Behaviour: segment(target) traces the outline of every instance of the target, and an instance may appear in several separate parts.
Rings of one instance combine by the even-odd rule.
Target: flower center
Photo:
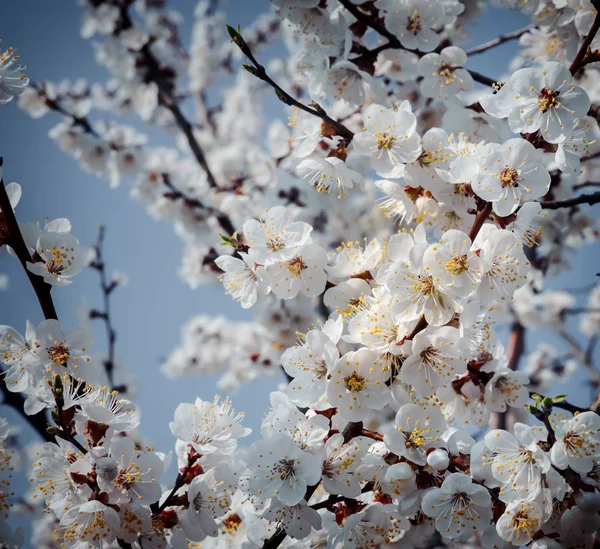
[[[559,92],[554,92],[544,87],[541,91],[538,97],[538,106],[541,112],[544,113],[557,106],[561,106],[557,99]]]
[[[129,489],[133,485],[141,480],[141,470],[135,463],[131,462],[125,470],[121,471],[115,481],[115,485],[122,488]]]
[[[428,364],[433,365],[437,363],[436,357],[440,354],[440,350],[430,346],[425,349],[419,355],[423,362]]]
[[[47,351],[50,356],[53,363],[62,366],[66,366],[69,358],[70,354],[69,348],[64,344],[66,343],[64,340],[60,342],[55,341],[53,346],[48,348]]]
[[[315,370],[315,374],[317,379],[322,379],[328,372],[327,365],[325,360],[322,360],[317,363],[317,367]]]
[[[285,247],[285,243],[283,239],[279,236],[275,236],[277,237],[272,237],[268,239],[266,245],[269,250],[273,252],[276,252],[280,250]]]
[[[48,272],[52,274],[57,275],[63,272],[66,267],[64,263],[67,257],[67,254],[58,249],[55,245],[52,249],[47,249],[45,253],[51,256],[45,263]]]
[[[294,467],[295,461],[287,459],[281,459],[277,464],[274,469],[274,470],[279,476],[281,480],[285,480],[294,474]]]
[[[469,266],[466,253],[461,256],[456,256],[451,259],[446,263],[445,268],[447,272],[455,276],[469,270]]]
[[[442,62],[437,72],[438,76],[442,78],[447,86],[452,83],[456,80],[456,78],[453,73],[456,68],[449,66],[446,62]]]
[[[570,431],[564,438],[564,442],[567,452],[572,455],[579,455],[585,446],[585,441],[583,437],[576,432]]]
[[[294,277],[300,278],[303,271],[307,269],[307,265],[303,261],[301,257],[296,257],[286,262],[287,267]]]
[[[519,176],[518,171],[513,168],[505,167],[500,173],[499,178],[501,181],[503,188],[508,186],[513,187],[518,186]]]
[[[422,29],[423,22],[422,17],[418,10],[415,9],[412,14],[408,17],[407,26],[407,30],[414,35],[417,35]]]
[[[512,519],[512,529],[515,531],[521,531],[525,530],[532,534],[536,532],[539,528],[540,524],[540,518],[532,518],[528,517],[526,510],[521,510],[514,515]]]
[[[360,392],[366,388],[366,384],[365,379],[361,375],[354,371],[351,375],[343,379],[346,385],[347,390],[351,392],[356,393]]]
[[[426,439],[425,434],[428,430],[428,428],[414,428],[408,437],[406,437],[405,446],[407,448],[412,448],[416,449],[421,447],[426,444]]]
[[[375,134],[378,141],[378,149],[380,150],[385,149],[389,149],[388,150],[392,148],[396,139],[393,134],[389,133],[383,133],[379,132]]]
[[[417,158],[417,162],[421,168],[428,167],[438,159],[432,154],[434,153],[426,151],[425,151]]]

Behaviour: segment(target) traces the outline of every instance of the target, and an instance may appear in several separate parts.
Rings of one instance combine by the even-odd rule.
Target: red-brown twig
[[[598,31],[600,28],[600,11],[597,11],[594,21],[590,30],[584,39],[582,44],[573,61],[569,68],[572,75],[573,75],[586,64],[585,58],[588,52],[589,47]]]

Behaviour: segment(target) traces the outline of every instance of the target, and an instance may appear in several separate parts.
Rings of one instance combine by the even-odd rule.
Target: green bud
[[[538,410],[537,406],[535,405],[530,405],[532,404],[528,405],[527,404],[527,409],[532,415],[537,416]]]
[[[544,409],[551,410],[553,405],[553,402],[551,398],[547,397],[545,397],[542,401],[542,406]]]
[[[222,244],[228,246],[234,246],[233,241],[232,243],[232,238],[222,234],[220,234],[220,236],[222,240]]]
[[[56,374],[55,375],[53,381],[53,392],[56,394],[62,394],[63,388],[62,380],[60,375]]]
[[[241,35],[239,32],[239,24],[238,27],[238,31],[231,26],[226,24],[226,28],[228,33],[232,40],[241,39],[242,39]]]

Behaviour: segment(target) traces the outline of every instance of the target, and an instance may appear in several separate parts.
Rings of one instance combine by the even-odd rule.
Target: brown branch
[[[168,91],[168,89],[161,80],[155,80],[160,90],[159,98],[159,102],[171,112],[177,124],[185,136],[192,152],[198,163],[206,173],[208,183],[211,188],[216,189],[218,185],[214,176],[209,167],[206,157],[193,132],[193,128],[191,124],[183,114],[174,98]]]
[[[163,182],[170,192],[169,195],[171,198],[183,200],[189,207],[205,210],[210,214],[214,216],[220,225],[226,233],[227,236],[232,236],[236,231],[230,218],[226,214],[207,206],[200,200],[196,198],[192,198],[175,187],[172,182],[169,174],[163,172],[162,176]]]
[[[412,50],[403,46],[398,38],[377,20],[361,10],[349,0],[338,0],[359,22],[374,30],[379,34],[389,40],[389,43],[379,47],[380,51],[391,48],[400,49],[414,53],[421,57],[425,54],[417,50]],[[473,80],[487,86],[492,86],[497,83],[497,80],[487,77],[476,71],[464,68],[471,74]]]
[[[253,66],[243,64],[243,68],[272,87],[278,99],[288,106],[292,106],[321,119],[326,125],[330,129],[334,131],[336,135],[343,137],[348,143],[353,139],[354,133],[343,124],[329,117],[323,108],[313,102],[314,108],[307,106],[295,99],[278,85],[267,73],[265,68],[258,62],[252,53],[248,45],[239,33],[229,26],[227,28],[232,40],[248,58],[251,62]]]
[[[600,187],[600,182],[593,182],[587,181],[589,182],[584,182],[573,186],[573,190],[577,191],[587,187]]]
[[[479,211],[477,215],[473,225],[468,235],[472,243],[473,242],[481,229],[483,225],[492,211],[492,203],[486,203],[483,209]]]
[[[6,243],[12,247],[28,277],[37,297],[44,315],[45,319],[57,319],[57,313],[50,292],[51,288],[41,277],[30,272],[27,266],[27,262],[33,262],[22,235],[2,179],[0,179],[0,226],[7,239]],[[33,415],[27,415],[24,411],[25,398],[21,394],[8,391],[4,382],[0,382],[4,398],[3,403],[12,407],[17,410],[38,434],[46,441],[52,441],[53,437],[47,432],[47,420],[44,412]],[[0,167],[3,161],[0,156]]]
[[[516,321],[512,325],[509,340],[508,353],[508,362],[507,367],[514,371],[518,369],[519,363],[525,349],[525,327],[520,322]]]
[[[44,98],[45,105],[51,110],[55,111],[72,120],[73,125],[81,128],[86,133],[98,138],[101,137],[94,129],[88,119],[84,117],[77,116],[69,112],[60,105],[58,98],[53,99],[48,97],[43,85],[31,83],[32,87]]]
[[[173,487],[170,493],[159,507],[155,502],[151,507],[153,517],[157,516],[167,507],[172,506],[177,491],[186,484],[188,473],[200,457],[198,453],[190,447],[188,454],[188,462],[179,472]]]
[[[38,433],[41,438],[47,442],[54,442],[54,438],[47,430],[48,424],[45,413],[39,413],[35,415],[27,415],[24,411],[25,399],[21,393],[10,392],[7,388],[3,380],[0,383],[0,388],[4,396],[2,404],[9,406],[15,409],[32,428]]]
[[[184,134],[191,150],[198,163],[202,168],[206,174],[209,186],[214,189],[219,187],[209,166],[205,155],[199,143],[194,134],[192,125],[183,114],[173,93],[173,86],[165,79],[159,62],[150,50],[150,43],[147,43],[139,50],[148,66],[148,79],[155,83],[159,90],[159,102],[170,111],[179,127]],[[122,16],[127,18],[127,21],[131,24],[126,11]]]
[[[45,318],[48,319],[57,319],[57,313],[51,295],[51,286],[45,282],[43,278],[31,272],[27,267],[27,262],[33,262],[32,258],[22,235],[2,179],[0,179],[0,210],[1,214],[0,221],[5,227],[8,234],[8,243],[14,251],[22,266],[26,273],[35,292]],[[0,158],[0,166],[3,165]]]
[[[486,76],[476,71],[470,69],[466,69],[470,74],[474,81],[475,81],[489,87],[493,86],[497,84],[497,80]]]
[[[93,263],[90,266],[99,272],[100,280],[100,284],[103,297],[103,311],[99,312],[94,310],[90,313],[91,318],[100,318],[104,323],[106,331],[108,346],[107,358],[103,362],[108,382],[110,387],[116,390],[114,386],[115,351],[116,335],[112,322],[110,310],[110,295],[117,285],[115,282],[109,282],[106,275],[106,271],[103,253],[103,248],[105,233],[105,227],[101,225],[99,229],[97,242],[94,246],[96,256]]]
[[[556,201],[540,202],[542,208],[547,209],[555,210],[557,209],[573,207],[579,205],[585,204],[592,205],[600,203],[600,191],[592,194],[586,194],[575,197],[568,199]]]
[[[572,75],[573,75],[587,63],[585,59],[591,44],[600,27],[600,10],[597,11],[594,21],[590,30],[583,41],[569,69]]]
[[[572,353],[583,365],[586,368],[593,383],[597,388],[600,384],[600,374],[594,365],[591,359],[591,356],[588,357],[586,352],[584,352],[578,342],[569,334],[563,330],[557,330],[562,339],[569,345]]]
[[[494,39],[472,48],[466,51],[467,56],[470,56],[485,52],[490,49],[509,41],[520,38],[524,34],[536,27],[533,25],[529,25],[522,28],[502,35]]]
[[[381,443],[384,439],[383,435],[380,434],[375,431],[370,430],[366,429],[362,429],[362,436],[364,436],[372,439],[377,441],[381,441]]]

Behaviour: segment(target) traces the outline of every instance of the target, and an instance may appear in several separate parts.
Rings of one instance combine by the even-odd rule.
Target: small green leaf
[[[531,396],[531,397],[535,402],[539,404],[542,402],[543,398],[543,397],[538,394],[534,393]]]
[[[542,401],[542,406],[544,409],[551,410],[553,405],[553,402],[551,398],[547,397],[545,397]]]
[[[568,395],[566,394],[562,394],[555,396],[552,400],[554,404],[560,403],[565,401]]]
[[[529,412],[535,416],[537,416],[538,411],[539,411],[536,405],[531,405],[531,404],[526,406]]]
[[[228,246],[234,246],[233,241],[232,243],[232,238],[222,234],[220,234],[220,236],[223,242],[221,243]]]

